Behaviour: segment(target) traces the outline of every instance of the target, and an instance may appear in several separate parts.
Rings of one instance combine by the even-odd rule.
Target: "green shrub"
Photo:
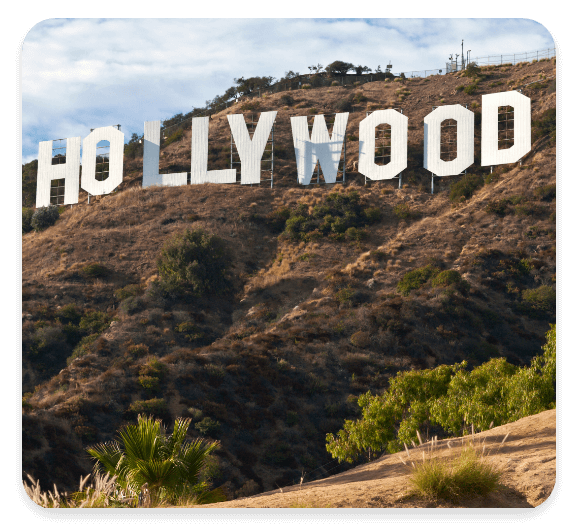
[[[552,184],[539,187],[534,190],[534,196],[544,201],[550,201],[556,198],[556,184]]]
[[[33,214],[30,223],[31,227],[36,231],[40,231],[45,229],[54,224],[58,220],[59,216],[58,207],[51,205],[51,206],[38,208]]]
[[[34,214],[34,210],[30,208],[24,208],[23,206],[22,211],[22,232],[23,234],[29,232],[33,230],[33,227],[31,223],[32,218]]]
[[[167,372],[167,367],[165,363],[160,362],[155,356],[146,363],[142,365],[139,371],[139,376],[148,376],[158,378],[160,381],[164,378]]]
[[[165,416],[167,412],[167,406],[166,401],[162,398],[154,398],[147,400],[137,400],[131,404],[128,411],[137,414],[141,414],[145,413],[161,417]]]
[[[335,293],[335,298],[340,304],[344,304],[350,302],[354,293],[354,291],[349,287],[348,287],[340,289],[338,292]]]
[[[177,233],[164,244],[157,263],[160,280],[167,290],[177,293],[186,292],[196,296],[202,296],[209,293],[218,293],[227,289],[229,285],[226,274],[231,264],[231,257],[222,239],[201,230],[186,230],[182,233]]]
[[[291,213],[289,208],[285,207],[282,207],[270,213],[266,216],[266,221],[270,228],[275,232],[280,232],[285,228],[286,222],[290,217]]]
[[[82,317],[75,304],[71,303],[64,306],[59,309],[56,314],[56,318],[64,325],[69,324],[78,325]]]
[[[127,351],[128,349],[128,352],[137,357],[141,357],[147,355],[149,352],[149,347],[144,344],[134,344],[129,346],[128,345]]]
[[[171,135],[164,140],[163,145],[164,147],[169,145],[182,139],[184,135],[184,131],[182,129],[178,129]]]
[[[336,103],[335,107],[338,113],[342,113],[351,112],[353,111],[353,107],[352,102],[348,99],[344,99]],[[333,81],[333,85],[338,85],[338,83],[334,84],[334,82]]]
[[[551,311],[554,309],[556,301],[556,293],[554,288],[548,285],[541,285],[540,287],[533,289],[527,289],[522,292],[522,296],[521,307],[526,311],[537,313],[543,313]]]
[[[92,334],[82,338],[82,339],[79,343],[74,349],[71,356],[67,358],[67,365],[70,365],[75,359],[90,353],[91,349],[91,346],[96,340],[99,336],[99,334]]]
[[[194,426],[199,433],[204,436],[209,436],[214,437],[218,434],[220,427],[220,423],[217,421],[209,417],[204,417],[201,421],[196,423]]]
[[[355,227],[351,227],[346,230],[345,235],[346,239],[352,241],[359,241],[364,239],[368,236],[366,231],[362,229],[358,229]]]
[[[380,208],[376,207],[369,207],[365,209],[364,208],[363,213],[369,225],[377,222],[381,220],[382,216],[382,212]]]
[[[475,62],[470,62],[467,66],[462,76],[469,77],[476,77],[480,76],[481,70]]]
[[[508,206],[509,202],[507,198],[503,198],[503,199],[491,201],[488,204],[485,208],[485,211],[488,213],[497,215],[502,217],[505,216],[508,211]]]
[[[179,333],[183,334],[185,338],[191,341],[202,337],[203,335],[199,327],[198,327],[192,322],[184,322],[176,326],[174,330]]]
[[[446,270],[441,272],[434,277],[431,282],[433,286],[446,286],[459,283],[462,281],[462,278],[458,272],[454,270]]]
[[[551,108],[544,111],[540,119],[532,119],[532,139],[535,140],[545,136],[549,136],[553,142],[556,138],[556,108]]]
[[[416,290],[420,288],[430,279],[436,276],[441,270],[431,264],[429,264],[424,267],[418,268],[408,272],[401,279],[397,286],[397,291],[403,295],[408,296],[412,290]]]
[[[456,183],[451,185],[449,197],[452,202],[460,202],[469,199],[477,189],[483,186],[484,182],[483,178],[479,175],[473,175],[469,174]]]
[[[393,212],[399,220],[405,220],[416,217],[417,214],[413,211],[411,209],[409,205],[405,203],[399,203],[394,207]]]
[[[152,376],[139,376],[138,383],[146,390],[148,394],[156,394],[159,390],[160,379],[156,377]]]
[[[85,314],[81,319],[79,323],[79,327],[83,330],[91,334],[99,334],[108,328],[111,320],[110,316],[106,313],[101,311],[92,311]]]
[[[472,95],[477,91],[478,85],[478,81],[467,86],[463,89],[464,93],[469,94],[467,95]]]
[[[122,288],[115,290],[114,295],[119,300],[123,300],[128,298],[134,296],[140,295],[143,291],[141,285],[137,284],[130,284]]]
[[[300,215],[290,217],[286,222],[285,232],[290,239],[295,240],[299,240],[302,234],[307,232],[308,228],[308,217]]]
[[[98,263],[92,263],[82,268],[82,271],[86,277],[93,278],[105,277],[110,274],[110,270],[102,264]]]
[[[119,304],[119,308],[124,314],[131,315],[141,310],[145,307],[145,301],[140,297],[134,296],[130,296],[125,299]]]
[[[280,98],[280,104],[286,106],[292,106],[294,103],[294,99],[288,94],[283,94]]]

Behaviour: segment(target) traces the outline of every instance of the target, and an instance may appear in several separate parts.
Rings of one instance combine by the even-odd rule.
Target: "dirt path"
[[[556,410],[550,410],[488,431],[476,434],[475,441],[480,444],[486,436],[485,444],[493,462],[505,469],[502,488],[490,496],[461,502],[456,507],[481,507],[514,508],[534,507],[544,502],[554,488],[556,473]],[[408,458],[405,452],[384,456],[379,459],[334,476],[321,480],[290,487],[261,494],[255,496],[201,507],[241,507],[254,508],[289,507],[455,507],[447,503],[431,503],[419,498],[408,496],[408,470],[400,458]],[[462,441],[458,439],[451,439],[452,450],[447,447],[448,440],[439,441],[438,455],[447,455],[461,447]],[[420,450],[426,446],[409,450],[412,456],[421,455]],[[505,443],[501,445],[502,440],[509,433]]]

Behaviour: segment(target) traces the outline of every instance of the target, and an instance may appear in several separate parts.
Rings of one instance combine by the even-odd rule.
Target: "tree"
[[[370,72],[371,70],[370,68],[366,66],[359,65],[355,67],[354,68],[357,75],[361,75],[364,73]]]
[[[341,61],[335,61],[327,66],[326,69],[331,75],[342,76],[346,75],[349,70],[354,69],[354,65],[353,64]]]
[[[271,76],[265,77],[253,77],[246,79],[242,77],[233,80],[237,85],[236,89],[239,94],[243,95],[247,95],[260,88],[267,88],[274,82],[275,78]]]
[[[156,505],[160,502],[176,503],[187,498],[194,498],[197,503],[217,502],[225,499],[219,489],[209,491],[209,482],[203,478],[210,454],[218,447],[218,443],[197,439],[191,442],[185,439],[191,420],[182,418],[176,419],[172,434],[168,436],[160,421],[148,416],[138,415],[137,425],[127,425],[119,431],[119,440],[100,444],[87,448],[87,452],[97,461],[94,467],[96,473],[107,474],[117,477],[116,482],[128,495],[137,496],[143,487],[147,487],[152,505]]]
[[[533,357],[530,367],[518,367],[509,363],[503,358],[495,358],[469,371],[465,362],[451,366],[443,365],[428,370],[399,372],[389,383],[389,388],[379,395],[373,395],[369,392],[359,396],[358,404],[362,409],[362,418],[355,421],[346,420],[342,429],[337,434],[327,433],[327,451],[340,461],[353,462],[366,450],[394,452],[401,450],[404,444],[416,439],[419,432],[427,431],[432,426],[440,426],[447,436],[459,435],[472,425],[477,431],[487,430],[493,425],[499,426],[555,407],[556,393],[556,326],[551,324],[551,330],[547,332],[543,355]]]
[[[317,74],[321,72],[323,70],[323,66],[319,63],[318,64],[314,66],[314,65],[308,67],[311,73]]]

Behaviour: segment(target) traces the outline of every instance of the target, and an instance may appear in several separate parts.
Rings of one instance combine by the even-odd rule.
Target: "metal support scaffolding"
[[[260,182],[265,182],[270,181],[270,187],[273,188],[274,174],[274,133],[276,124],[274,122],[271,131],[263,152],[261,162],[262,164],[267,163],[270,168],[262,168],[262,171],[269,173],[270,177],[269,179],[261,179]],[[241,163],[240,158],[231,133],[230,136],[230,167],[234,168],[237,164],[240,168],[237,172],[237,179],[236,183],[241,183]],[[244,114],[246,121],[246,116],[249,116],[250,120],[245,122],[251,141],[256,130],[258,123],[257,117],[260,113],[251,113],[249,114]],[[268,154],[269,158],[265,158]],[[240,177],[238,180],[238,174]]]
[[[498,150],[508,149],[514,145],[514,109],[510,106],[500,106],[498,109]]]

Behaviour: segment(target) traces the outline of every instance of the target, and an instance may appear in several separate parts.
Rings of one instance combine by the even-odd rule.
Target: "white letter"
[[[349,113],[341,113],[336,115],[331,138],[328,132],[324,115],[315,115],[311,138],[309,134],[306,116],[291,117],[291,124],[297,165],[298,183],[309,186],[312,174],[318,161],[320,164],[326,183],[334,183],[336,180],[348,117]]]
[[[192,118],[192,139],[191,162],[191,184],[214,183],[236,183],[236,169],[213,170],[207,171],[208,158],[209,117]]]
[[[261,159],[277,113],[276,111],[261,113],[259,119],[257,126],[251,140],[249,134],[243,115],[227,115],[234,142],[238,151],[241,163],[241,184],[260,183]]]
[[[80,174],[80,155],[81,137],[66,138],[66,162],[62,164],[52,165],[52,153],[53,141],[44,141],[39,143],[37,183],[36,208],[50,206],[50,193],[51,181],[57,179],[65,179],[64,204],[74,204],[78,203]]]
[[[160,121],[150,121],[144,123],[144,143],[143,166],[143,178],[142,187],[144,188],[155,185],[162,186],[178,186],[187,184],[187,172],[171,174],[159,174],[160,133]]]
[[[359,153],[358,172],[373,180],[392,179],[407,167],[407,142],[408,118],[395,110],[389,109],[375,111],[360,122],[359,131]],[[375,163],[375,128],[381,124],[389,124],[391,128],[391,158],[389,163],[385,165],[379,165]]]
[[[531,150],[531,99],[515,91],[511,91],[486,95],[482,95],[482,127],[481,150],[481,166],[497,165],[517,162],[527,153]],[[512,147],[505,149],[498,150],[498,108],[502,106],[511,106],[514,110],[514,126],[513,131],[514,143]]]
[[[460,105],[449,105],[437,108],[424,118],[424,167],[437,176],[447,176],[460,174],[474,162],[474,114]],[[443,161],[440,156],[441,152],[441,123],[449,118],[457,121],[457,157],[451,161]]]
[[[103,195],[111,193],[123,180],[123,164],[124,134],[113,126],[108,126],[95,129],[85,138],[83,143],[81,188],[93,195]],[[110,142],[109,167],[109,173],[108,178],[102,181],[98,181],[95,176],[96,166],[96,158],[97,154],[96,149],[98,143],[104,140]]]

